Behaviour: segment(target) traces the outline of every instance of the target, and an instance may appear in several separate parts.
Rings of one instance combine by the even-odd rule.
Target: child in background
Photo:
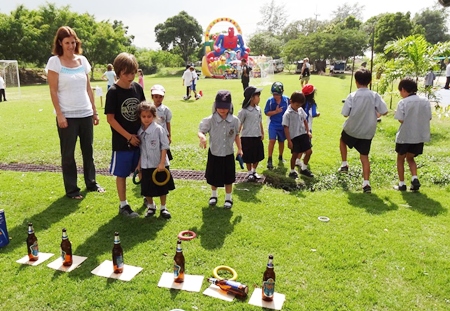
[[[244,92],[244,100],[242,104],[242,108],[239,112],[238,115],[241,125],[239,131],[241,134],[241,142],[243,154],[243,160],[246,164],[247,172],[247,179],[250,181],[255,180],[261,177],[256,173],[256,169],[260,161],[264,159],[264,148],[263,144],[264,136],[264,132],[262,122],[262,115],[260,107],[258,105],[260,101],[261,88],[257,88],[253,86],[248,86]]]
[[[430,68],[425,77],[424,82],[425,90],[427,93],[427,97],[429,98],[433,87],[434,81],[436,78],[436,77],[433,71],[433,68]]]
[[[296,91],[290,96],[290,105],[284,114],[282,122],[287,140],[289,149],[291,149],[291,155],[290,166],[291,170],[288,177],[297,178],[298,174],[295,170],[295,163],[298,158],[299,154],[305,153],[304,162],[305,168],[301,167],[300,174],[310,178],[315,177],[307,168],[312,152],[310,140],[312,136],[309,127],[306,114],[302,107],[305,105],[306,100],[303,93]]]
[[[142,69],[138,69],[138,80],[139,86],[140,84],[143,89],[144,89],[144,77]]]
[[[194,66],[192,64],[190,68],[192,75],[192,80],[191,89],[194,93],[194,97],[197,101],[200,97],[198,93],[197,95],[196,87],[198,79],[198,75],[196,71]]]
[[[156,84],[151,87],[151,94],[153,102],[156,108],[157,117],[155,121],[164,128],[167,134],[169,142],[169,146],[171,143],[171,125],[172,113],[170,109],[165,105],[163,103],[164,98],[165,94],[165,89],[162,85]],[[173,159],[169,148],[167,150],[168,159],[171,160]]]
[[[234,142],[238,149],[237,154],[242,155],[241,142],[239,136],[239,131],[240,123],[239,119],[232,114],[232,103],[230,91],[222,90],[216,94],[214,105],[214,111],[212,115],[203,119],[199,126],[198,136],[200,140],[200,148],[206,148],[207,144],[206,135],[208,132],[210,137],[207,163],[205,175],[208,184],[211,185],[212,194],[209,200],[209,206],[215,206],[218,200],[217,187],[225,187],[226,192],[224,208],[229,209],[233,207],[232,192],[232,185],[235,181],[236,177],[235,170],[235,162],[233,144]]]
[[[311,65],[309,63],[309,58],[304,58],[302,67],[301,72],[300,78],[301,82],[301,86],[303,89],[304,84],[308,84],[308,83],[310,79],[310,69]]]
[[[320,112],[317,111],[317,106],[316,102],[314,98],[315,96],[316,90],[314,86],[310,84],[306,84],[302,89],[302,93],[305,95],[306,101],[305,105],[302,107],[305,112],[306,113],[309,127],[309,130],[312,134],[312,128],[313,118],[318,117],[320,116]],[[301,170],[302,169],[308,168],[303,164],[303,166],[301,160],[302,154],[299,154],[299,156],[297,160],[295,165],[297,166],[301,166]]]
[[[183,86],[186,86],[186,94],[184,97],[185,100],[187,100],[191,98],[191,91],[193,80],[193,76],[194,66],[192,65],[187,65],[182,77],[183,82],[182,83]]]
[[[2,100],[2,96],[4,101],[8,101],[6,99],[5,87],[6,89],[6,84],[2,76],[0,74],[0,103]]]
[[[160,213],[161,217],[168,219],[172,217],[166,206],[166,201],[168,192],[175,189],[174,182],[169,170],[169,161],[166,153],[169,147],[169,141],[166,130],[156,122],[157,118],[157,109],[155,105],[145,102],[141,102],[138,107],[138,114],[142,125],[138,132],[139,137],[141,142],[140,147],[140,159],[139,164],[141,172],[141,195],[145,196],[147,204],[147,211],[145,217],[154,217],[157,208],[153,201],[153,197],[160,197]],[[156,183],[152,176],[155,170],[158,172],[155,176],[156,181],[158,181],[158,173],[168,170],[164,173],[169,174],[169,179],[163,186]]]
[[[430,102],[425,98],[416,95],[417,89],[417,83],[410,79],[404,79],[399,82],[398,88],[400,95],[403,99],[399,101],[394,118],[398,120],[401,124],[396,135],[397,168],[399,179],[399,184],[393,188],[400,191],[406,191],[406,185],[404,181],[404,164],[406,158],[412,177],[412,181],[410,190],[415,191],[419,190],[421,185],[417,176],[417,165],[414,159],[418,155],[423,153],[424,142],[430,141],[430,121],[432,117]]]
[[[138,64],[135,57],[131,54],[123,52],[119,54],[115,59],[113,64],[118,80],[109,90],[106,95],[105,112],[107,120],[111,127],[112,135],[112,157],[110,169],[110,173],[116,176],[116,182],[117,190],[120,202],[119,213],[129,217],[138,217],[139,215],[132,210],[126,198],[126,178],[137,169],[140,155],[139,148],[140,140],[137,134],[140,127],[140,121],[137,114],[137,107],[141,101],[145,101],[145,96],[142,88],[134,80],[138,68]]]
[[[284,129],[282,123],[283,115],[287,109],[290,103],[289,101],[289,97],[283,95],[284,89],[284,85],[280,82],[274,82],[271,88],[271,92],[273,96],[268,99],[266,103],[264,111],[265,115],[269,117],[268,131],[269,137],[268,154],[268,158],[267,169],[273,169],[272,156],[276,140],[278,140],[279,152],[279,161],[283,162],[284,142],[286,139]]]
[[[108,64],[107,67],[107,71],[103,74],[101,78],[106,81],[108,81],[107,84],[107,91],[109,90],[112,85],[116,82],[116,78],[117,76],[115,72],[113,70],[113,66],[112,64]]]
[[[341,113],[347,119],[344,124],[340,140],[340,150],[342,162],[339,172],[344,173],[348,173],[347,150],[348,146],[351,150],[354,146],[359,153],[362,166],[363,176],[363,193],[371,193],[370,178],[370,169],[369,154],[372,140],[375,134],[377,125],[377,118],[381,115],[386,115],[388,111],[386,104],[378,93],[372,91],[367,88],[372,79],[372,72],[363,68],[356,71],[354,76],[357,90],[349,95],[346,99]]]

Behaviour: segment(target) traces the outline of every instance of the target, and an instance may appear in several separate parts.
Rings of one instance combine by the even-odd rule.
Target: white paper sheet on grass
[[[235,297],[235,295],[234,294],[230,294],[222,290],[217,286],[213,284],[212,284],[202,293],[205,295],[223,300],[231,302]]]
[[[124,267],[123,272],[118,274],[114,273],[113,268],[113,262],[109,260],[106,260],[93,270],[91,272],[92,274],[103,277],[117,279],[124,281],[129,281],[135,277],[143,268],[134,266],[126,265],[125,263]]]
[[[159,280],[158,287],[162,287],[183,290],[197,292],[201,290],[202,283],[205,276],[197,275],[189,275],[185,274],[184,283],[174,283],[174,277],[173,273],[164,272]]]
[[[69,272],[73,270],[78,267],[81,263],[87,259],[87,257],[73,255],[72,258],[72,262],[73,262],[71,266],[64,266],[63,264],[63,260],[60,256],[55,260],[49,264],[48,263],[47,267],[57,270],[65,272]]]
[[[28,255],[27,255],[16,261],[17,263],[30,265],[32,266],[36,266],[40,264],[48,259],[54,255],[55,254],[49,253],[41,253],[40,251],[39,256],[39,257],[37,261],[30,261]]]
[[[277,310],[281,310],[284,302],[285,300],[285,296],[284,294],[274,293],[274,297],[273,301],[269,302],[262,300],[262,293],[261,288],[255,288],[249,302],[249,304],[261,307],[266,308]]]

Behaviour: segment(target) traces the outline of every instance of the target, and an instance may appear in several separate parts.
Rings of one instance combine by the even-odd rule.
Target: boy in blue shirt
[[[283,161],[284,142],[286,138],[284,130],[282,123],[283,116],[287,109],[290,104],[289,97],[283,95],[284,89],[284,85],[280,82],[274,82],[271,88],[271,92],[273,96],[268,99],[266,103],[264,111],[265,115],[269,117],[268,134],[269,134],[268,157],[267,169],[273,169],[273,165],[272,156],[276,140],[278,140],[279,152],[279,160]]]

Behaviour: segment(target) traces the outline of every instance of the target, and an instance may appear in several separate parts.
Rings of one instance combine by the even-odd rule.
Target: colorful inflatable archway
[[[208,26],[204,35],[204,44],[205,54],[202,60],[202,73],[205,77],[220,78],[224,78],[234,71],[236,66],[242,58],[248,59],[250,49],[245,46],[242,36],[241,28],[237,22],[230,18],[223,17],[213,20]],[[213,26],[220,22],[227,22],[232,24],[233,26],[228,28],[228,34],[211,35],[210,32]],[[236,28],[237,34],[233,33]]]

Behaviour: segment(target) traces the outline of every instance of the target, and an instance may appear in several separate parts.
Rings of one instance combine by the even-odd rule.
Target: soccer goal
[[[253,84],[259,86],[264,86],[271,85],[274,81],[274,68],[273,61],[272,57],[268,57],[263,55],[261,56],[250,56],[249,59],[251,60],[250,65],[253,69],[252,70],[253,78],[256,78]]]
[[[18,63],[16,60],[0,60],[0,74],[5,82],[5,87],[6,99],[9,100],[20,99],[20,81]]]

